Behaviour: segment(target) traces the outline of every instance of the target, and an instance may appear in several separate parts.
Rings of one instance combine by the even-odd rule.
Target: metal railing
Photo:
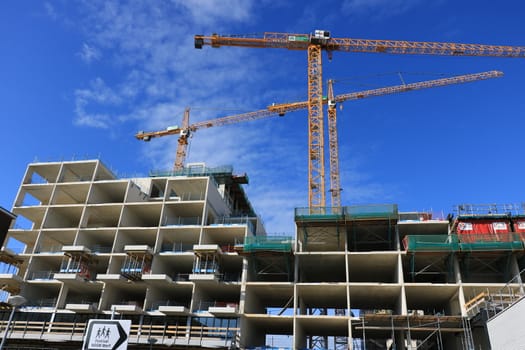
[[[237,327],[214,327],[201,325],[199,326],[191,326],[172,324],[168,325],[132,324],[128,340],[130,344],[144,343],[146,339],[156,339],[158,344],[171,345],[186,345],[189,340],[198,343],[214,341],[228,348],[240,329]],[[59,322],[37,321],[15,321],[11,323],[9,339],[32,339],[47,340],[54,339],[58,341],[73,341],[82,342],[87,328],[87,322]],[[4,329],[7,325],[7,321],[0,321],[0,328]],[[17,349],[23,349],[18,346]]]
[[[192,225],[200,225],[202,221],[202,219],[199,215],[195,217],[168,217],[163,220],[162,226],[173,226]]]
[[[48,271],[33,271],[29,276],[29,280],[52,280],[54,279],[54,275],[55,273],[59,273],[59,271],[56,271],[50,270]]]
[[[213,301],[201,301],[195,305],[194,306],[194,312],[198,313],[201,312],[206,312],[208,311],[210,307],[230,307],[234,308],[237,313],[238,307],[238,302]]]
[[[34,300],[30,300],[20,308],[27,309],[50,308],[54,308],[56,306],[57,300],[56,298],[42,298],[40,299]]]
[[[486,291],[480,293],[465,303],[465,308],[467,313],[471,318],[478,314],[482,310],[486,310],[489,317],[493,317],[499,313],[512,305],[525,296],[525,291],[523,287],[523,283],[520,276],[525,272],[524,268],[501,288],[495,292],[491,292],[487,289]],[[519,283],[519,287],[515,286]]]
[[[247,225],[250,231],[253,232],[254,230],[253,224],[248,216],[233,217],[223,216],[221,217],[215,218],[214,222],[209,226],[226,226],[243,225]]]
[[[93,245],[88,247],[93,254],[100,254],[107,253],[111,253],[112,247],[111,245],[107,246],[103,245]]]
[[[161,252],[192,252],[194,243],[173,242],[175,243],[163,243],[161,247]]]
[[[45,246],[37,247],[35,251],[35,253],[62,253],[62,245],[51,245],[49,246]]]
[[[176,273],[171,276],[173,281],[179,282],[182,281],[189,281],[189,273]]]
[[[454,207],[457,215],[460,216],[464,215],[467,216],[489,216],[491,215],[496,216],[506,215],[504,216],[513,215],[522,215],[525,211],[525,203],[521,203],[499,204],[494,203],[492,204],[459,204]]]
[[[70,304],[81,304],[98,305],[99,301],[97,298],[97,300],[93,299],[76,298],[72,299],[66,300],[65,305]]]
[[[152,302],[151,306],[148,309],[151,311],[158,310],[160,306],[182,306],[188,308],[189,306],[188,304],[168,299],[169,300],[160,300]]]

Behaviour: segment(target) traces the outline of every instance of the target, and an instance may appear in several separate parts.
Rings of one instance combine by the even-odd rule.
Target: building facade
[[[8,333],[8,343],[15,348],[26,346],[50,346],[56,348],[80,348],[88,319],[130,319],[132,323],[128,348],[201,347],[237,348],[396,349],[489,349],[484,323],[476,321],[483,301],[490,295],[523,295],[520,271],[524,267],[522,234],[525,230],[521,206],[460,206],[455,217],[437,218],[426,212],[399,213],[396,205],[376,205],[335,208],[297,208],[295,212],[296,233],[289,237],[267,234],[262,223],[247,198],[242,187],[248,180],[246,175],[234,175],[231,168],[189,167],[178,173],[154,173],[142,178],[118,178],[99,160],[29,164],[12,210],[18,219],[8,232],[4,245],[23,247],[8,261],[5,257],[0,281],[12,294],[21,293],[27,301],[17,312]],[[8,305],[2,315],[4,332],[9,311]]]

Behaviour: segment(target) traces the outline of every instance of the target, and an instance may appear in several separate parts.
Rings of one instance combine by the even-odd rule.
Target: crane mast
[[[190,109],[187,107],[184,112],[182,123],[182,127],[178,141],[178,145],[176,155],[176,159],[174,165],[174,170],[182,170],[186,156],[186,152],[188,144],[188,138],[190,137],[189,122],[189,117]]]
[[[308,50],[308,111],[309,161],[309,177],[308,182],[310,207],[322,207],[326,206],[325,195],[324,143],[323,106],[322,69],[321,50],[321,45],[309,45]]]
[[[377,40],[346,38],[332,38],[329,31],[315,30],[313,34],[300,34],[267,32],[262,36],[245,37],[241,36],[223,36],[216,34],[209,36],[195,35],[194,40],[195,48],[201,49],[206,45],[216,48],[223,46],[262,48],[278,48],[292,50],[307,50],[307,57],[309,129],[309,207],[325,207],[324,186],[324,164],[320,163],[323,158],[319,150],[323,146],[323,135],[322,111],[319,111],[320,104],[318,95],[322,95],[322,72],[321,51],[326,50],[330,58],[333,51],[377,53],[464,56],[521,57],[525,57],[525,47],[493,45],[434,42],[424,42],[389,40]]]
[[[331,206],[335,208],[341,207],[341,190],[339,171],[338,139],[337,130],[337,119],[336,102],[333,89],[333,80],[328,80],[327,95],[328,99],[327,108],[328,126],[329,148],[330,184],[331,202]]]

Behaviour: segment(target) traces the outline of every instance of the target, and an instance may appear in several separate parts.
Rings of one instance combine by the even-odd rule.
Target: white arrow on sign
[[[128,338],[131,326],[131,320],[105,320],[91,319],[88,324],[88,330],[84,341],[83,350],[124,350],[127,348]]]

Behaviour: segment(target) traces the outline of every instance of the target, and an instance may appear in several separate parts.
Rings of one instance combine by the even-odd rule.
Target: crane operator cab
[[[313,35],[311,35],[310,41],[312,44],[321,45],[326,45],[328,41],[331,37],[329,31],[323,30],[315,30]]]

